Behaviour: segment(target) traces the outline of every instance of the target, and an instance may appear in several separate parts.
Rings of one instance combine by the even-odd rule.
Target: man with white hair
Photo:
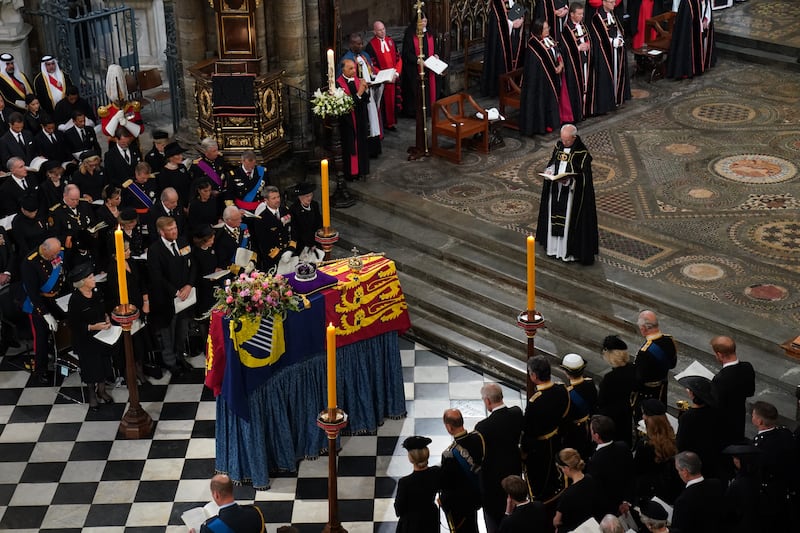
[[[536,240],[546,248],[547,255],[566,261],[576,261],[584,265],[592,265],[599,250],[599,239],[592,173],[592,156],[578,134],[577,128],[571,124],[566,124],[561,128],[560,135],[544,173],[549,176],[544,179],[536,235]]]
[[[33,93],[32,85],[27,77],[20,69],[16,68],[14,56],[9,53],[0,54],[0,94],[5,101],[6,105],[17,111],[24,114],[26,112],[25,95]]]
[[[65,96],[67,88],[72,85],[70,78],[62,72],[55,57],[51,55],[46,55],[41,58],[41,68],[34,78],[34,90],[43,110],[53,118],[55,107]]]
[[[206,137],[200,141],[199,148],[201,153],[201,157],[193,161],[190,171],[194,183],[203,178],[207,178],[212,184],[212,195],[216,197],[221,192],[226,190],[226,175],[230,169],[222,156],[217,140],[212,137]]]

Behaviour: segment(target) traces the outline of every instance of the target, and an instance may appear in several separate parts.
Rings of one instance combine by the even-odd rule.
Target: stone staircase
[[[521,387],[525,381],[526,337],[516,325],[516,316],[526,304],[524,235],[436,205],[383,183],[354,183],[350,189],[361,199],[354,207],[335,211],[333,225],[341,233],[340,248],[382,252],[395,260],[412,316],[411,337],[435,350],[446,353]],[[546,327],[536,335],[536,351],[552,357],[554,363],[569,351],[581,354],[588,362],[588,373],[598,377],[608,369],[599,352],[604,335],[620,334],[634,354],[641,341],[635,322],[639,311],[648,307],[658,312],[663,331],[674,335],[679,344],[678,372],[696,359],[714,371],[719,369],[707,344],[715,334],[730,334],[737,342],[740,358],[753,362],[757,373],[757,399],[769,400],[790,420],[795,416],[794,386],[800,382],[800,367],[785,356],[777,345],[791,337],[791,332],[759,317],[728,314],[708,300],[677,293],[670,287],[654,281],[644,294],[635,284],[643,281],[599,263],[587,268],[546,258],[537,247],[537,310],[546,318]],[[671,399],[685,398],[685,392],[673,379]]]

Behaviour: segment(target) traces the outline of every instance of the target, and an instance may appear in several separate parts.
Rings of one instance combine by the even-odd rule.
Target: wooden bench
[[[501,75],[499,79],[500,80],[499,91],[499,110],[501,115],[506,119],[502,125],[511,129],[519,130],[519,123],[517,119],[509,119],[506,109],[508,107],[514,108],[520,110],[521,88],[523,69],[520,68]]]
[[[477,149],[484,153],[489,153],[489,123],[487,111],[479,106],[469,94],[463,92],[440,99],[433,104],[432,115],[431,152],[456,163],[460,163],[462,158],[462,145],[464,140],[473,138],[477,133],[482,135],[480,142],[476,145]],[[451,150],[443,148],[439,145],[439,135],[455,139],[455,148]],[[482,113],[484,119],[479,119],[474,115],[478,112]],[[468,108],[465,104],[469,104],[472,109]]]

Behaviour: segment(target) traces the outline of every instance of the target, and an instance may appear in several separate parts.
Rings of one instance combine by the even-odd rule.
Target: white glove
[[[26,104],[24,100],[17,100],[14,102],[15,106],[16,106],[22,109],[25,109],[27,104]]]
[[[285,263],[289,262],[291,259],[293,255],[292,251],[285,251],[281,256],[280,262]]]
[[[53,315],[48,313],[44,315],[44,318],[47,324],[49,329],[54,332],[58,329],[58,324],[57,320],[53,317]]]

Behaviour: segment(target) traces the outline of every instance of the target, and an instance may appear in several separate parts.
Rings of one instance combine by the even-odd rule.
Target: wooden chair
[[[163,103],[169,100],[171,96],[169,89],[164,86],[160,71],[156,68],[150,68],[138,72],[137,80],[139,89],[142,93],[143,104],[146,105],[147,103],[160,104],[163,112]]]
[[[479,106],[469,94],[462,92],[451,96],[440,99],[433,104],[432,115],[432,129],[431,152],[456,163],[460,163],[462,158],[462,144],[465,139],[470,139],[477,134],[482,134],[480,142],[477,146],[478,150],[484,153],[489,153],[489,123],[487,111]],[[439,147],[438,136],[451,137],[455,142],[455,148],[451,150]],[[478,112],[482,113],[484,119],[479,119],[474,115]],[[468,103],[472,109],[464,105]]]
[[[667,53],[669,52],[675,18],[677,13],[669,11],[645,20],[645,43],[648,48],[661,51]],[[653,39],[651,29],[657,33]]]
[[[523,69],[520,68],[501,75],[499,79],[500,83],[499,88],[499,110],[501,115],[506,118],[502,125],[511,129],[519,130],[519,124],[516,118],[512,120],[508,117],[506,109],[508,107],[514,108],[520,110],[521,88]]]
[[[481,38],[476,39],[469,39],[465,40],[464,51],[464,91],[468,90],[470,86],[470,78],[477,78],[479,82],[484,68],[484,63],[482,55],[479,59],[472,59],[470,56],[470,50],[473,46],[484,45],[485,47],[485,39]]]

